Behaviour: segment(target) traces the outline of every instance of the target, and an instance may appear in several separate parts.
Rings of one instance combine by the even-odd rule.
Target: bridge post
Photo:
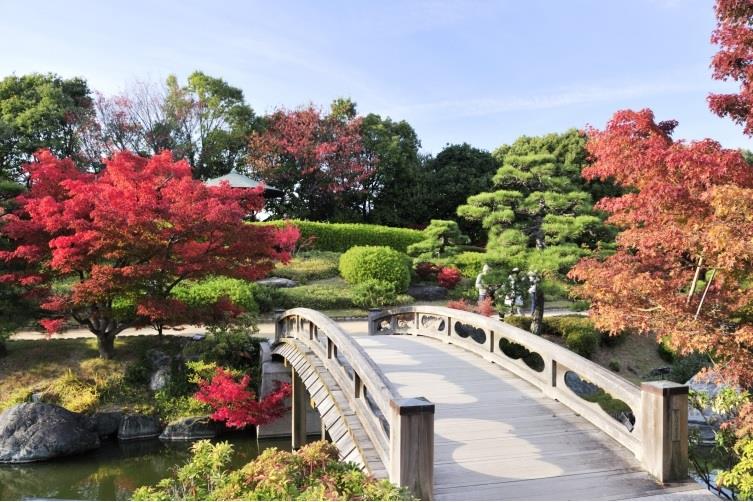
[[[275,344],[279,342],[283,335],[282,315],[286,311],[283,309],[278,309],[280,308],[274,310],[275,334],[275,338],[274,340]]]
[[[292,408],[291,412],[292,420],[291,434],[292,448],[296,450],[305,444],[307,436],[307,410],[310,399],[307,391],[300,376],[295,370],[291,368],[292,392]]]
[[[641,389],[641,402],[640,423],[642,434],[643,457],[642,462],[649,472],[662,483],[687,479],[688,475],[688,386],[667,381],[642,382]]]
[[[389,467],[389,477],[392,482],[410,489],[415,496],[422,500],[431,500],[433,493],[434,441],[434,404],[422,397],[417,398],[392,400],[390,404],[391,410],[390,424]]]
[[[377,308],[370,308],[368,314],[368,336],[376,335],[378,332],[378,325],[379,321],[376,318],[382,313],[381,309]]]

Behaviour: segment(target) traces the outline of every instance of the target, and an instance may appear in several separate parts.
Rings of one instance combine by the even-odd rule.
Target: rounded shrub
[[[410,282],[410,272],[405,256],[401,253],[387,246],[354,246],[340,257],[339,266],[340,275],[349,283],[355,286],[368,280],[378,280],[391,284],[397,293],[406,291]]]
[[[384,281],[373,279],[369,279],[353,287],[353,303],[357,306],[364,308],[381,307],[395,304],[398,296],[393,285]]]
[[[259,306],[254,296],[256,288],[254,284],[243,280],[219,276],[184,283],[175,288],[174,293],[176,297],[193,309],[203,308],[215,304],[223,298],[227,298],[234,304],[249,313],[259,313]]]
[[[591,328],[572,328],[565,333],[564,340],[565,344],[569,349],[586,358],[590,358],[598,346],[600,338],[599,332]]]

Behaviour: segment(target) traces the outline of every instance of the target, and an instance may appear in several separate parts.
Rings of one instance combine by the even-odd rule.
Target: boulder
[[[445,299],[448,293],[447,289],[434,285],[413,285],[407,290],[407,294],[420,301],[435,301]]]
[[[117,438],[120,440],[132,440],[158,437],[162,429],[157,418],[150,416],[135,414],[128,414],[123,417],[118,430]]]
[[[123,412],[97,412],[92,415],[92,418],[95,424],[96,431],[101,438],[115,436],[118,432],[119,428],[124,416]]]
[[[0,463],[24,463],[45,460],[57,457],[75,454],[98,448],[100,444],[99,436],[96,431],[96,424],[91,418],[67,410],[59,406],[43,403],[22,403],[0,413]]]
[[[257,284],[264,286],[275,288],[288,288],[297,286],[299,284],[295,281],[290,279],[278,277],[271,277],[256,281]]]
[[[218,428],[214,422],[212,422],[208,416],[198,416],[179,419],[169,423],[165,429],[159,437],[162,440],[191,440],[211,438],[217,436]]]
[[[149,389],[153,391],[159,390],[163,388],[168,384],[170,377],[171,372],[169,366],[167,367],[161,367],[151,374],[149,385]]]

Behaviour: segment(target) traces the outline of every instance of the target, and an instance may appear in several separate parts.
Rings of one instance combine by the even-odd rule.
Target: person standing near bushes
[[[481,304],[489,295],[489,289],[484,276],[490,272],[490,267],[488,264],[484,264],[481,272],[478,274],[475,282],[475,286],[478,291],[478,304]]]

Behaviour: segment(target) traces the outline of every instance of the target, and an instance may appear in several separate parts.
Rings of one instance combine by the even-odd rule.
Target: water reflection
[[[54,461],[17,465],[0,465],[0,500],[11,500],[39,498],[97,500],[128,500],[135,489],[142,485],[154,483],[171,474],[173,467],[186,461],[189,456],[190,442],[164,442],[155,439],[120,443],[113,441],[105,441],[100,449],[82,455],[63,458]],[[258,454],[256,439],[252,435],[241,433],[222,437],[216,441],[227,440],[233,444],[235,452],[233,466],[244,465]],[[259,441],[260,449],[276,446],[281,449],[289,449],[290,439]]]

